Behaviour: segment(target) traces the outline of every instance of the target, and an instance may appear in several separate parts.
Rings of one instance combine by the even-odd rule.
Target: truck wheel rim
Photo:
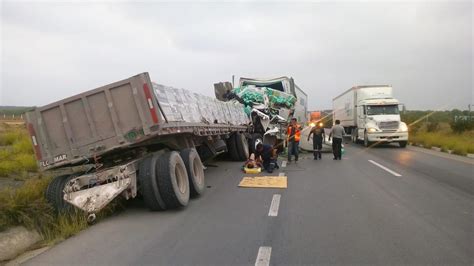
[[[197,184],[202,184],[204,179],[201,162],[200,163],[199,159],[195,158],[193,164],[193,175],[195,178],[195,182],[196,180]]]
[[[186,177],[185,172],[184,172],[182,167],[178,164],[175,167],[175,174],[178,188],[180,192],[180,193],[184,194],[186,191],[186,184],[185,179]]]
[[[257,146],[257,145],[262,143],[263,145],[263,140],[259,138],[258,137],[255,141],[254,146],[254,150],[256,150]]]

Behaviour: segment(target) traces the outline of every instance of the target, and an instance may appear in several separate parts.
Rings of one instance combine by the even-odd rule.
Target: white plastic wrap
[[[171,122],[185,122],[214,124],[243,125],[249,123],[249,119],[244,111],[244,106],[237,102],[223,102],[216,99],[198,94],[182,89],[178,89],[154,83],[153,84],[154,91],[160,105],[167,120]]]

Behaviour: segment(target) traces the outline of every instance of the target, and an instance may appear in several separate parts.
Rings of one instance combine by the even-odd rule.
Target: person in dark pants
[[[296,118],[292,118],[290,124],[287,129],[287,134],[288,140],[287,138],[288,144],[288,162],[291,162],[291,156],[294,155],[295,157],[295,161],[298,161],[299,144],[301,135],[301,131],[300,127],[297,123],[297,119]]]
[[[343,136],[347,134],[346,133],[344,129],[340,124],[340,120],[335,120],[335,125],[331,128],[331,132],[329,136],[328,140],[331,140],[331,136],[333,138],[332,145],[333,152],[334,156],[334,160],[341,160],[342,156],[342,142]]]
[[[322,159],[321,153],[323,141],[324,141],[324,129],[323,129],[321,124],[319,123],[314,127],[312,128],[307,139],[309,141],[312,134],[313,136],[313,150],[314,160]]]
[[[255,157],[257,158],[257,161],[261,161],[263,166],[263,167],[267,172],[272,173],[275,168],[279,169],[277,162],[277,150],[273,148],[273,146],[266,144],[259,143],[256,147]]]

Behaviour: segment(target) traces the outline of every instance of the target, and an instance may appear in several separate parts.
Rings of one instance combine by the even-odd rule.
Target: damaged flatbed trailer
[[[82,93],[36,109],[26,114],[26,121],[38,163],[42,171],[49,170],[67,169],[71,174],[56,176],[49,185],[46,192],[46,198],[59,211],[66,211],[74,206],[83,210],[88,214],[88,222],[94,222],[96,213],[118,196],[129,199],[141,194],[146,205],[152,210],[162,210],[187,206],[190,196],[200,195],[205,187],[203,161],[227,150],[233,160],[245,160],[249,155],[248,138],[250,134],[250,122],[240,103],[222,102],[215,99],[186,91],[152,83],[148,73],[142,73],[133,77]]]

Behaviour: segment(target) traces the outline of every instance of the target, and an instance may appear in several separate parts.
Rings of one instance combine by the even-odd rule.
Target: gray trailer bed
[[[116,82],[40,107],[26,114],[27,127],[31,136],[35,153],[41,169],[45,170],[84,163],[96,157],[115,153],[119,151],[169,140],[172,135],[183,134],[189,134],[200,136],[219,135],[246,131],[248,120],[241,105],[221,102],[214,99],[185,91],[152,83],[148,73],[142,73],[124,80]]]

